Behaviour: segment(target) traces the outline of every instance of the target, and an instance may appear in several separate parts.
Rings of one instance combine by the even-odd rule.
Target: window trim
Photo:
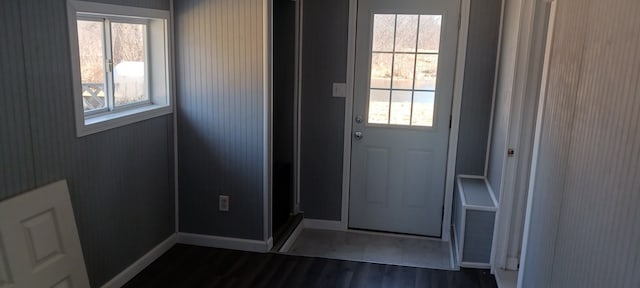
[[[67,0],[67,12],[73,82],[73,99],[77,138],[92,134],[173,113],[174,106],[173,79],[173,59],[170,11],[79,1]],[[147,25],[146,41],[148,46],[146,55],[147,61],[145,76],[148,80],[147,93],[150,102],[133,103],[129,105],[117,107],[107,113],[85,113],[82,98],[82,89],[77,28],[77,19],[99,17],[106,17],[119,21],[140,23],[136,18],[143,22],[152,19],[160,20],[163,29],[161,45],[150,40],[151,34],[158,34],[151,31],[151,24]],[[158,63],[153,67],[154,72],[162,71],[152,78],[148,75],[153,57],[151,49],[160,50],[163,55],[164,63]],[[158,86],[160,89],[151,89],[151,86]],[[165,66],[157,70],[157,65]],[[157,32],[161,28],[155,28]]]

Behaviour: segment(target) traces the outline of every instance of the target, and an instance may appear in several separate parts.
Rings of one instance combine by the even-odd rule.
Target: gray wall
[[[558,1],[555,31],[551,54],[548,89],[535,185],[530,210],[529,239],[525,248],[524,287],[640,287],[640,221],[640,177],[640,128],[638,116],[640,112],[640,69],[640,18],[640,2],[633,0]]]
[[[344,99],[331,97],[332,82],[346,82],[346,71],[348,36],[348,1],[331,0],[329,1],[305,0],[304,5],[301,115],[301,208],[305,213],[306,218],[333,220],[341,220],[341,203],[344,120]],[[495,64],[501,5],[501,0],[488,0],[486,1],[472,1],[470,25],[463,96],[456,173],[461,174],[473,174],[482,175],[484,171],[494,77]]]
[[[31,189],[62,179],[67,179],[91,285],[97,287],[112,278],[174,232],[173,147],[172,116],[164,116],[76,139],[75,129],[68,29],[65,0],[2,0],[0,6],[0,82],[0,200],[9,198]],[[167,1],[145,1],[155,7],[168,7]]]
[[[179,181],[180,231],[184,232],[259,240],[263,239],[263,45],[262,0],[186,0],[175,2],[176,58],[178,99]],[[230,196],[230,212],[218,212],[218,198],[221,194]]]
[[[484,175],[488,137],[494,88],[496,57],[498,45],[502,0],[488,0],[478,1],[472,0],[467,47],[467,51],[461,108],[460,125],[456,164],[456,175],[462,174],[471,175]]]
[[[339,221],[341,213],[341,201],[344,129],[344,98],[332,98],[332,82],[346,83],[346,72],[348,37],[348,1],[340,0],[304,0],[302,63],[301,124],[300,188],[301,208],[307,218],[334,220]]]

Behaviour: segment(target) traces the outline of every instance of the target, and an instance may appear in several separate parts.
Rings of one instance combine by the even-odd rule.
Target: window
[[[368,110],[368,123],[377,124],[415,126],[433,127],[434,115],[438,61],[442,15],[373,14],[373,35],[372,40]]]
[[[77,132],[78,137],[171,113],[169,54],[168,26],[169,12],[158,10],[76,1],[69,1],[69,21],[74,83]]]

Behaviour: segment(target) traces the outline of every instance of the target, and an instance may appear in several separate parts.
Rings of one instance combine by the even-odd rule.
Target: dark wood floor
[[[176,245],[128,283],[125,288],[138,287],[457,287],[472,288],[497,287],[494,277],[484,270],[466,269],[459,271],[447,271],[358,262],[267,253],[265,254],[183,245]]]

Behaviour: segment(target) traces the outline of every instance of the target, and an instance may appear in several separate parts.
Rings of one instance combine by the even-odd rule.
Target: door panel
[[[389,149],[370,147],[367,150],[367,155],[366,159],[367,163],[366,168],[367,170],[366,179],[367,187],[366,186],[367,201],[370,203],[386,204],[387,200],[388,186],[389,160]]]
[[[427,203],[428,195],[424,191],[424,187],[430,187],[433,181],[432,178],[433,174],[432,170],[433,166],[433,153],[430,151],[423,151],[409,150],[406,155],[405,175],[406,195],[404,204],[411,207],[424,208]]]
[[[66,182],[62,181],[20,195],[16,197],[0,202],[0,287],[54,287],[58,288],[69,287],[89,287],[89,283],[69,197],[67,191]]]
[[[353,123],[354,136],[352,140],[349,227],[354,228],[375,230],[440,237],[445,184],[445,179],[454,73],[455,56],[458,35],[459,1],[437,0],[422,1],[408,0],[391,1],[379,0],[358,0]]]

